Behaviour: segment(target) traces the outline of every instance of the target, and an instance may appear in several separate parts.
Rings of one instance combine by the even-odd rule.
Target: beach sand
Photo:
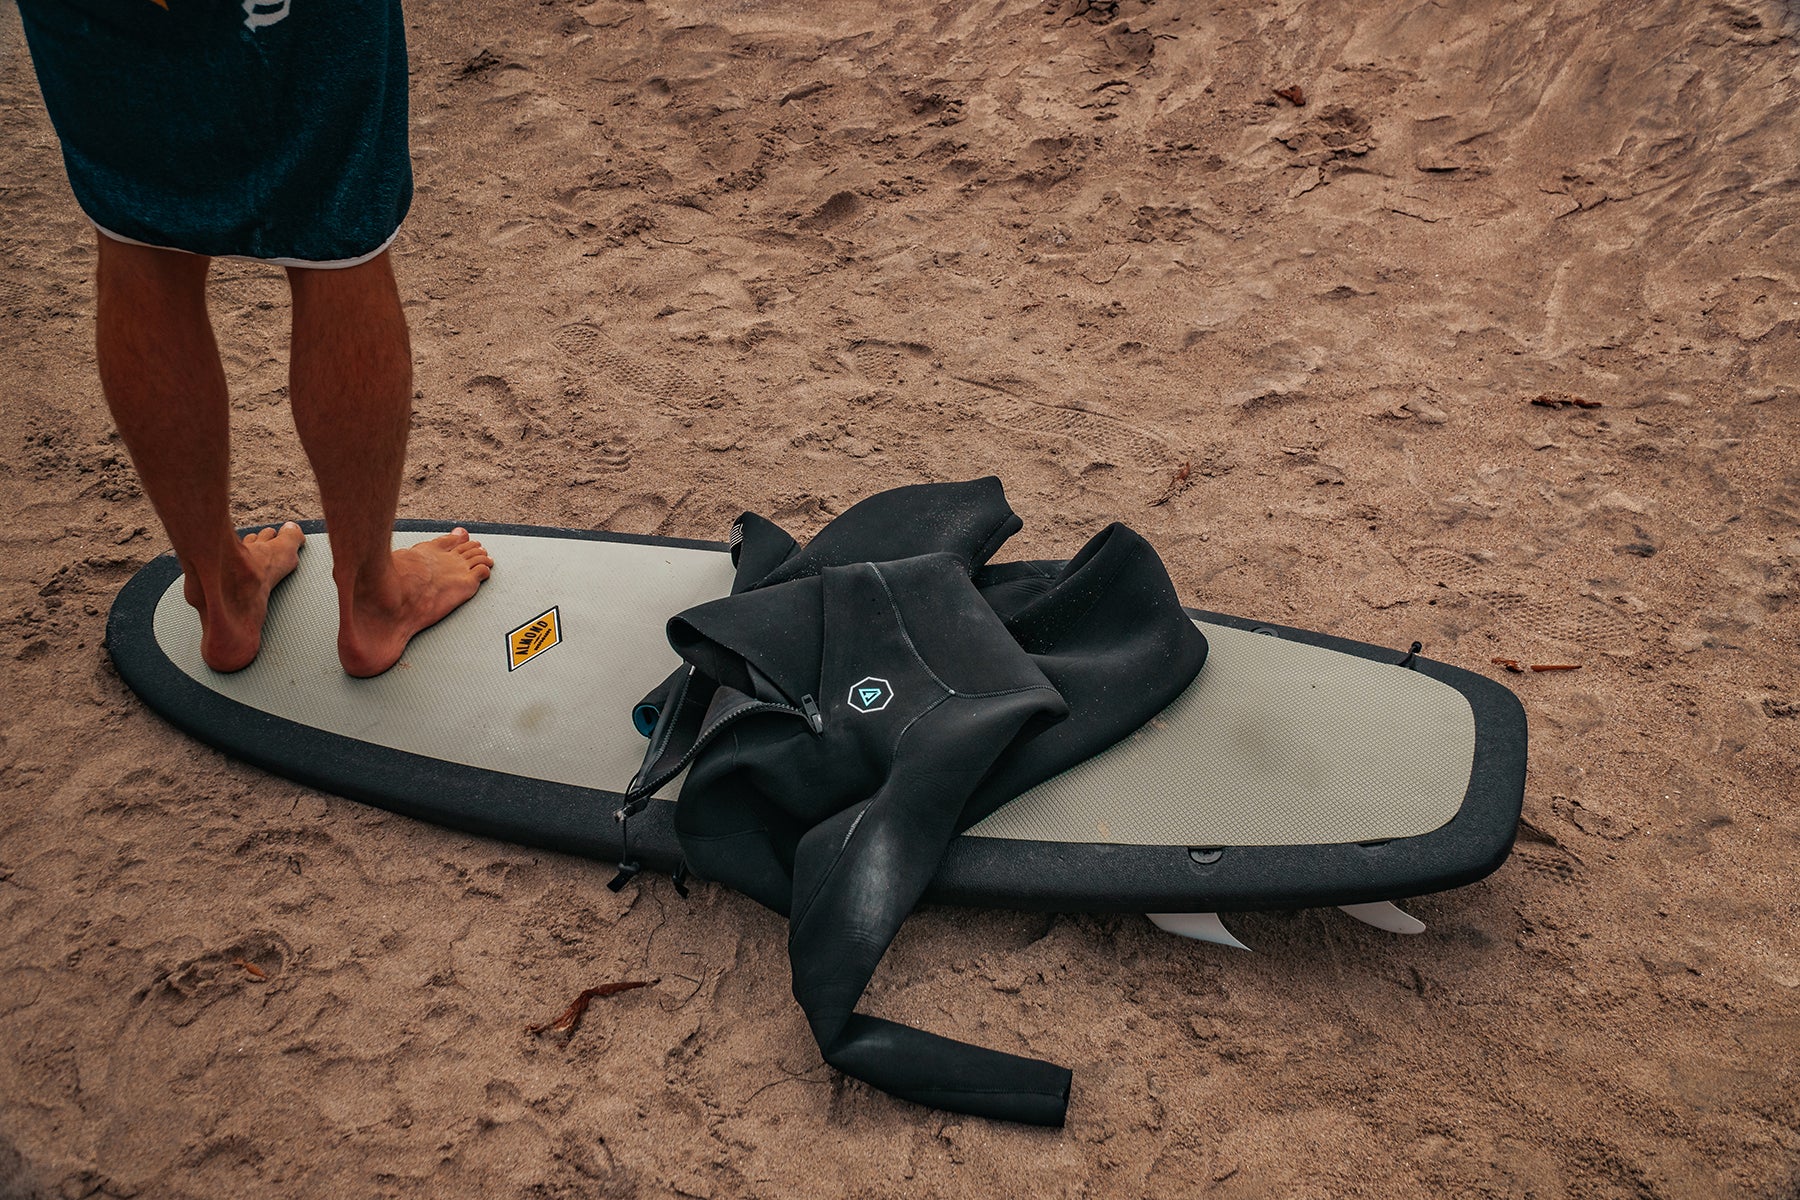
[[[912,1107],[827,1071],[788,992],[784,921],[728,891],[645,877],[614,895],[608,867],[447,832],[269,777],[175,733],[120,684],[101,640],[120,583],[168,546],[104,411],[92,358],[92,234],[70,196],[11,6],[0,14],[0,656],[0,1196],[861,1197],[1756,1197],[1800,1195],[1800,583],[1799,16],[1781,2],[1155,5],[1141,1],[412,3],[408,5],[417,199],[394,252],[414,339],[419,397],[400,515],[717,538],[747,508],[807,536],[860,496],[899,484],[999,473],[1026,524],[1007,556],[1063,557],[1115,518],[1154,542],[1187,602],[1427,653],[1514,687],[1532,720],[1530,772],[1518,849],[1489,880],[1410,904],[1429,932],[1396,938],[1328,910],[1233,917],[1252,955],[1177,940],[1136,918],[923,910],[909,923],[870,989],[864,1009],[1074,1068],[1068,1127],[1030,1130]],[[218,262],[212,308],[235,399],[237,521],[274,522],[319,511],[284,401],[288,296],[277,270]],[[587,987],[631,978],[660,983],[598,1000],[571,1037],[526,1035]],[[1581,669],[1512,675],[1494,657]]]

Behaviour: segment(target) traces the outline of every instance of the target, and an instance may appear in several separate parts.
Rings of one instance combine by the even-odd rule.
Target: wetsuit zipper
[[[747,716],[764,713],[779,713],[802,718],[815,736],[822,734],[824,726],[823,718],[815,698],[809,694],[802,697],[801,707],[773,702],[758,702],[733,710],[701,730],[679,760],[629,792],[614,817],[621,822],[641,810],[651,794],[686,767],[692,760],[719,732]]]

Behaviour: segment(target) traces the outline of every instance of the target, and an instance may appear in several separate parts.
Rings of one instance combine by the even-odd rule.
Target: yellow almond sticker
[[[518,668],[528,661],[560,643],[560,627],[558,607],[553,607],[507,634],[509,654],[509,672]]]

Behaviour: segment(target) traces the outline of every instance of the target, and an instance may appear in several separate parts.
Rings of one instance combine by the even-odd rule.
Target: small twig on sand
[[[1166,504],[1178,494],[1185,490],[1191,479],[1191,460],[1182,460],[1165,491],[1147,506],[1154,507]]]
[[[758,1087],[740,1103],[747,1104],[768,1089],[788,1082],[811,1083],[821,1083],[827,1080],[808,1078],[827,1064],[821,1062],[801,1071],[791,1071],[776,1061],[775,1068],[783,1073],[784,1078],[772,1080]]]
[[[526,1027],[526,1033],[535,1035],[550,1031],[572,1033],[594,998],[608,996],[633,989],[656,985],[659,979],[614,982],[583,990],[560,1016],[551,1023]]]

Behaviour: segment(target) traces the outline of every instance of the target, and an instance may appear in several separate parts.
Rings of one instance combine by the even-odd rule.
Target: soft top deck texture
[[[1401,651],[1192,609],[1214,649],[1196,684],[1138,734],[1007,804],[953,843],[928,898],[983,906],[1068,911],[1198,911],[1296,907],[1399,898],[1471,882],[1497,867],[1511,847],[1523,791],[1526,722],[1513,693],[1482,676],[1420,657],[1400,668]],[[631,724],[631,704],[676,663],[662,633],[667,616],[729,590],[732,569],[723,544],[570,530],[464,524],[488,542],[500,565],[474,601],[409,646],[404,664],[376,680],[350,680],[337,667],[328,545],[313,521],[299,571],[275,593],[262,656],[246,671],[222,677],[198,661],[198,618],[181,599],[173,557],[151,562],[122,591],[109,618],[108,645],[123,677],[156,712],[199,739],[280,775],[414,817],[520,843],[611,861],[621,852],[614,807],[645,746]],[[651,868],[672,868],[680,857],[670,819],[672,788],[630,823],[631,853]],[[400,542],[444,531],[449,522],[402,522]]]

